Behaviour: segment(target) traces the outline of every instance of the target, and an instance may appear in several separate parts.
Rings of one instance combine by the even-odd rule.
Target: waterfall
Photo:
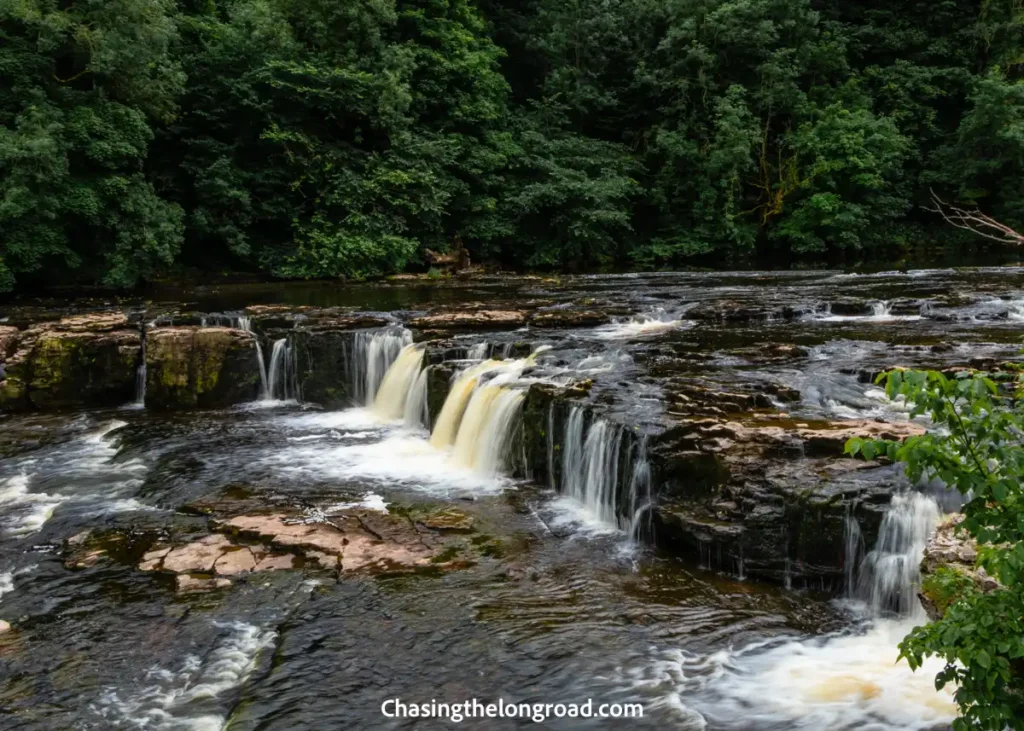
[[[872,312],[872,316],[876,318],[888,318],[891,314],[891,304],[887,301],[879,301],[871,303]]]
[[[136,370],[136,378],[135,395],[133,405],[142,409],[145,405],[147,373],[147,367],[146,363],[147,353],[146,335],[145,326],[141,328],[141,339],[140,360]]]
[[[410,344],[404,347],[384,374],[371,406],[371,410],[383,419],[396,420],[405,418],[409,399],[414,387],[418,384],[421,375],[424,356],[424,347]],[[423,383],[425,400],[425,377]]]
[[[489,344],[485,341],[471,346],[467,351],[467,358],[471,360],[483,360],[487,357],[489,349]]]
[[[576,499],[590,510],[603,522],[618,526],[617,493],[619,468],[619,452],[622,440],[621,427],[611,425],[603,419],[594,419],[584,437],[585,410],[579,407],[574,407],[567,422],[563,458],[563,492]]]
[[[453,460],[459,465],[481,473],[493,475],[499,473],[506,464],[521,407],[525,397],[524,391],[497,384],[489,384],[478,387],[473,393],[460,424],[452,452]]]
[[[352,392],[357,405],[371,406],[383,379],[388,370],[398,357],[404,347],[411,344],[412,336],[410,331],[400,328],[389,328],[381,331],[356,333],[351,360]]]
[[[454,444],[463,415],[481,376],[502,367],[502,361],[488,360],[464,370],[456,376],[435,425],[430,442],[435,448],[446,449]]]
[[[268,391],[268,377],[259,336],[252,329],[252,323],[250,317],[242,315],[235,318],[232,323],[236,328],[253,334],[259,371],[261,382],[261,396],[265,397]],[[201,326],[206,327],[207,318],[203,318]]]
[[[487,475],[498,474],[507,464],[525,393],[511,385],[533,361],[533,355],[526,359],[505,361],[489,360],[473,365],[456,375],[435,426],[429,443],[438,450],[451,450],[453,463]]]
[[[575,499],[599,520],[624,532],[632,539],[638,540],[645,534],[650,522],[652,476],[645,437],[635,440],[625,433],[625,428],[598,417],[588,423],[586,407],[572,406],[562,432],[560,469],[561,492]],[[559,481],[555,476],[556,461],[555,456],[554,419],[552,411],[549,415],[548,458],[549,479],[553,488]]]
[[[863,539],[859,524],[854,513],[855,506],[852,502],[848,506],[844,524],[845,550],[844,554],[845,592],[847,597],[852,597],[856,590],[856,573],[863,550]]]
[[[294,350],[286,337],[275,341],[273,345],[269,366],[266,370],[266,375],[262,397],[263,401],[286,400],[299,400],[298,385],[297,364]]]
[[[651,484],[651,469],[647,449],[647,439],[645,435],[636,445],[628,493],[630,510],[629,521],[626,527],[631,538],[638,541],[650,534],[649,527],[652,505]],[[743,573],[741,556],[740,570],[741,578]]]
[[[875,616],[892,613],[903,616],[924,614],[915,594],[920,577],[920,563],[928,540],[939,522],[940,511],[935,498],[916,492],[894,494],[889,508],[882,520],[875,547],[866,555],[861,563],[855,595],[866,603]]]
[[[404,420],[407,427],[412,428],[429,427],[430,420],[428,402],[428,368],[422,368],[409,390],[405,405]]]

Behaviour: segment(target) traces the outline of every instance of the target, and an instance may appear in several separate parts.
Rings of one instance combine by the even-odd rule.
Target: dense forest
[[[252,272],[281,277],[368,277],[426,267],[424,252],[464,244],[474,260],[519,269],[582,270],[605,266],[641,268],[740,263],[753,257],[836,259],[884,257],[955,234],[924,209],[930,190],[1018,226],[1024,223],[1024,9],[1019,0],[345,0],[0,0],[0,290],[43,280],[125,286],[180,268]]]

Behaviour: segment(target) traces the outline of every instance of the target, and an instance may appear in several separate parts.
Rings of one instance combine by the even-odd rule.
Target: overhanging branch
[[[1011,228],[982,213],[976,209],[966,209],[949,204],[942,200],[934,191],[930,190],[933,205],[925,208],[941,215],[946,222],[956,227],[990,240],[1005,244],[1024,245],[1024,236]]]

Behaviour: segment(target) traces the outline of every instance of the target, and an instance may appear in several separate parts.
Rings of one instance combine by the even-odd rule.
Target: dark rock
[[[252,333],[231,328],[213,327],[203,328],[188,327],[184,328],[157,328],[147,332],[147,409],[170,410],[196,408],[221,408],[252,400],[257,396],[260,380],[255,337]]]
[[[5,378],[0,385],[0,410],[46,409],[68,409],[89,406],[114,406],[129,402],[134,394],[135,375],[141,352],[141,336],[138,330],[130,329],[127,315],[122,312],[102,312],[66,317],[59,320],[34,324],[23,331],[5,327],[0,330],[0,358],[5,362]]]

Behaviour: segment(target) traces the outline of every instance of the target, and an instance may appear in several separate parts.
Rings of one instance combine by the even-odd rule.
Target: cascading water
[[[582,408],[574,406],[567,421],[563,446],[563,492],[578,501],[588,509],[603,523],[618,525],[618,512],[616,503],[619,467],[619,451],[621,443],[621,427],[613,426],[602,419],[595,419],[585,431],[586,411]]]
[[[455,443],[461,421],[468,404],[482,376],[503,366],[502,361],[488,360],[467,369],[456,375],[433,430],[430,441],[432,446],[438,449],[447,449]]]
[[[916,492],[894,494],[889,508],[882,520],[875,548],[866,554],[861,564],[854,597],[864,601],[875,617],[891,615],[918,618],[924,614],[915,593],[920,577],[919,565],[928,540],[939,522],[940,511],[935,498]]]
[[[898,642],[926,618],[915,595],[919,566],[925,545],[939,518],[939,508],[934,498],[913,491],[895,495],[882,521],[875,547],[864,556],[852,598],[863,600],[873,617],[862,632],[760,644],[707,657],[674,658],[664,664],[686,685],[702,695],[700,712],[710,728],[787,728],[801,731],[871,729],[882,731],[922,731],[948,727],[956,713],[952,684],[937,692],[932,681],[945,665],[941,658],[926,658],[922,667],[912,672],[904,660],[898,660]],[[852,562],[860,551],[861,533],[851,513],[847,522],[847,559]]]
[[[418,385],[422,374],[422,365],[424,357],[424,348],[410,344],[404,347],[389,368],[381,381],[370,409],[383,419],[392,420],[405,419],[410,398],[413,394],[414,387]],[[424,394],[421,398],[425,399],[425,377],[423,384]],[[420,399],[418,392],[414,398]],[[418,425],[412,422],[410,426]]]
[[[456,376],[435,425],[430,441],[434,448],[451,452],[453,463],[483,474],[494,475],[503,470],[507,463],[525,394],[523,390],[512,385],[522,374],[525,368],[533,362],[535,354],[526,359],[501,361],[488,360],[467,368]]]
[[[145,328],[143,327],[141,334],[141,342],[140,359],[136,369],[136,376],[135,395],[133,405],[138,408],[144,408],[145,404],[147,373],[146,357],[147,357]]]
[[[261,395],[267,394],[268,390],[268,376],[266,366],[264,361],[263,352],[259,336],[253,331],[250,317],[242,315],[237,317],[231,322],[236,328],[253,334],[259,371],[261,382]],[[205,327],[207,323],[207,318],[203,318],[202,325]]]
[[[471,346],[467,351],[467,358],[471,360],[483,360],[487,357],[489,349],[489,344],[485,341]]]
[[[299,394],[296,357],[294,349],[287,338],[282,338],[274,342],[271,354],[270,363],[266,370],[265,385],[262,396],[263,401],[274,401],[281,400],[286,401],[299,400]]]
[[[404,419],[406,426],[412,428],[429,427],[430,419],[428,401],[428,368],[423,368],[419,373],[408,393],[405,406]]]
[[[891,304],[887,301],[876,301],[871,304],[872,312],[872,317],[877,318],[886,318],[891,316]]]
[[[412,343],[412,333],[404,328],[389,328],[381,331],[356,333],[351,357],[352,391],[356,403],[365,406],[371,406],[384,377],[403,349]]]
[[[857,571],[863,552],[863,539],[859,524],[854,513],[855,506],[851,504],[848,508],[844,523],[845,550],[844,555],[844,564],[845,580],[844,589],[846,596],[852,597],[856,589],[856,579]]]
[[[475,391],[465,411],[452,452],[453,459],[456,464],[484,474],[497,474],[505,466],[524,397],[524,391],[492,383],[480,387]]]
[[[595,417],[588,425],[586,408],[574,406],[570,411],[563,433],[561,471],[562,492],[577,501],[600,522],[624,531],[632,538],[638,538],[648,520],[651,497],[651,472],[647,454],[646,440],[642,439],[630,447],[626,442],[623,427]],[[554,474],[554,440],[549,437],[548,450],[549,474]],[[627,502],[620,507],[620,498],[622,477],[628,475],[628,482],[624,491]],[[632,451],[626,454],[622,452],[624,446]]]
[[[628,493],[630,509],[629,523],[627,527],[630,537],[634,540],[639,541],[648,537],[650,530],[650,522],[652,503],[651,489],[652,485],[652,474],[647,449],[647,439],[645,435],[636,445],[632,471]],[[741,557],[740,573],[742,578],[742,557]]]

